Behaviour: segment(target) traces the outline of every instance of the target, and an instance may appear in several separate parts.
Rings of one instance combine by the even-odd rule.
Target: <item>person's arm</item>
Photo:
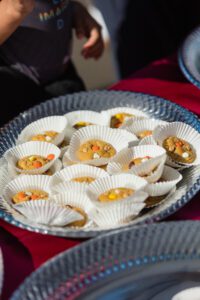
[[[0,3],[0,45],[2,45],[12,34],[18,27],[22,22],[27,15],[30,14],[34,7],[35,1],[36,0],[1,0]]]
[[[76,34],[79,39],[82,39],[83,37],[87,38],[87,42],[83,45],[82,54],[86,59],[88,58],[92,58],[97,59],[103,54],[104,48],[104,44],[101,32],[101,27],[96,21],[88,12],[86,8],[81,4],[79,2],[73,1],[72,0],[73,10],[73,27],[75,30]]]

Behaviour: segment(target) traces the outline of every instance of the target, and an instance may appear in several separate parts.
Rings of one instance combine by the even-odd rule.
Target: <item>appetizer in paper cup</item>
[[[52,176],[56,173],[60,171],[62,168],[62,163],[58,158],[55,162],[55,163],[44,173],[40,175],[45,175]],[[12,166],[8,164],[8,171],[9,175],[11,178],[12,179],[16,178],[18,176],[24,176],[25,174],[20,173],[16,172],[16,171]]]
[[[144,138],[140,140],[138,145],[140,146],[149,145],[157,145],[157,144],[152,135],[150,136],[144,137]]]
[[[190,126],[184,123],[180,122],[174,122],[169,124],[160,126],[157,127],[153,134],[155,141],[166,150],[169,160],[176,164],[189,167],[200,164],[200,134],[194,129]]]
[[[152,197],[162,196],[168,194],[177,184],[179,182],[182,180],[182,175],[176,170],[170,167],[166,166],[165,165],[161,178],[158,182],[150,184],[149,184],[146,186],[145,191]]]
[[[110,127],[113,128],[119,128],[128,121],[129,121],[131,117],[132,120],[135,120],[139,118],[148,118],[148,115],[141,111],[140,110],[129,107],[115,107],[117,108],[110,109],[102,112],[103,115],[109,116],[110,122]],[[128,124],[130,124],[129,122]]]
[[[148,182],[154,182],[158,180],[161,176],[166,158],[166,151],[162,147],[151,145],[145,146],[138,146],[124,149],[115,156],[108,165],[107,170],[109,174],[118,174],[124,172],[129,172],[141,177],[145,177]]]
[[[29,175],[42,174],[52,167],[55,162],[58,158],[60,154],[60,151],[58,147],[52,144],[44,142],[29,142],[16,146],[8,150],[5,154],[5,158],[10,166],[18,173],[29,174]]]
[[[22,130],[22,131],[18,138],[18,143],[23,143],[29,141],[36,141],[53,143],[53,144],[57,145],[61,144],[64,139],[67,125],[67,119],[63,116],[51,116],[49,117],[43,118],[36,121],[30,124]]]
[[[122,174],[120,175],[114,175],[110,177],[106,177],[98,179],[92,183],[88,186],[87,191],[88,196],[95,206],[100,207],[118,206],[121,201],[125,204],[130,203],[144,202],[148,195],[145,193],[137,193],[147,186],[147,181],[141,178],[131,174]]]
[[[97,179],[102,177],[109,176],[109,174],[105,171],[99,168],[93,166],[78,164],[65,168],[54,175],[51,180],[51,185],[59,184],[59,183],[67,181],[72,181],[76,182],[89,184]]]
[[[79,227],[84,227],[90,223],[89,213],[94,207],[92,203],[85,193],[81,194],[74,191],[67,191],[67,192],[60,194],[54,195],[53,200],[55,203],[63,207],[67,207],[73,209],[79,213],[83,216],[83,219],[77,222],[75,222],[70,226]]]
[[[51,190],[53,194],[60,194],[72,191],[72,192],[76,193],[85,194],[86,190],[88,186],[88,184],[84,183],[77,182],[71,181],[67,181],[56,184],[52,184],[50,180],[50,182]]]
[[[9,182],[5,187],[3,191],[3,197],[8,203],[13,204],[17,204],[23,202],[27,202],[27,201],[43,199],[48,200],[50,195],[51,195],[50,184],[50,178],[49,176],[41,175],[23,175],[25,176],[20,176]]]
[[[76,130],[92,125],[107,126],[109,126],[109,118],[102,114],[97,112],[87,110],[84,110],[80,111],[73,111],[66,114],[65,117],[67,118],[68,124],[68,125],[72,127]]]
[[[102,126],[90,126],[79,130],[73,135],[70,144],[69,148],[66,154],[70,162],[71,161],[77,163],[87,164],[91,165],[98,166],[106,165],[111,159],[113,157],[120,151],[125,147],[127,147],[131,141],[135,140],[135,136],[123,130],[119,130],[107,128]]]
[[[61,227],[73,225],[76,222],[83,222],[84,218],[83,218],[82,214],[68,206],[63,206],[63,207],[51,201],[37,200],[39,201],[33,201],[25,202],[18,204],[17,204],[13,207],[19,212],[26,218],[34,223],[38,223],[44,225],[53,226],[57,226]]]
[[[96,225],[102,228],[107,228],[114,227],[118,225],[124,225],[130,222],[136,217],[138,216],[141,211],[145,206],[145,202],[136,202],[138,203],[133,203],[129,204],[119,203],[118,206],[114,207],[104,207],[96,209],[90,212],[90,217]],[[138,194],[144,194],[144,192],[138,192]]]
[[[139,119],[141,120],[136,120],[131,124],[133,125],[126,125],[126,124],[121,127],[121,129],[127,130],[129,132],[134,134],[141,140],[146,137],[151,136],[152,136],[153,132],[157,126],[166,124],[168,123],[160,120],[152,119]]]

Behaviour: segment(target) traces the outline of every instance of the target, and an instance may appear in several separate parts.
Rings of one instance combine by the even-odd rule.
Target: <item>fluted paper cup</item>
[[[43,174],[40,175],[45,175],[52,176],[57,172],[59,172],[62,168],[62,164],[60,160],[59,159],[55,161],[55,162],[49,170],[48,170]],[[11,165],[8,164],[8,172],[11,179],[13,179],[17,177],[18,176],[23,176],[27,174],[17,173],[15,169],[13,169]]]
[[[112,117],[113,117],[117,114],[122,114],[124,113],[132,115],[133,116],[127,117],[126,117],[123,124],[131,124],[135,120],[143,118],[148,118],[148,115],[140,110],[129,107],[118,107],[104,111],[102,111],[102,114],[108,116],[110,120],[109,122],[111,127],[111,121]]]
[[[25,216],[26,218],[34,223],[37,223],[50,226],[57,226],[61,227],[66,226],[73,222],[82,220],[84,218],[81,214],[74,210],[70,208],[66,207],[62,207],[51,201],[39,200],[37,201],[31,201],[18,204],[14,205],[14,208],[19,212]]]
[[[106,128],[107,127],[101,126],[89,126],[84,128],[77,131],[73,136],[71,140],[69,148],[67,152],[68,159],[73,162],[78,163],[87,164],[97,166],[105,165],[109,162],[111,158],[97,158],[85,161],[81,161],[76,155],[77,150],[81,147],[80,146],[88,141],[93,140],[98,140],[103,141],[113,146],[116,152],[117,153],[124,148],[128,146],[130,142],[135,140],[136,138],[135,136],[123,130]]]
[[[87,110],[84,110],[80,111],[73,111],[65,115],[68,121],[68,125],[66,133],[67,140],[70,142],[70,140],[72,137],[72,136],[77,130],[77,129],[73,127],[80,122],[89,123],[92,125],[107,126],[109,126],[109,120],[108,116],[102,114],[97,112]]]
[[[161,120],[151,119],[139,119],[141,120],[136,120],[131,124],[133,125],[128,125],[126,124],[121,127],[121,129],[127,130],[129,132],[134,134],[139,138],[140,138],[139,135],[140,133],[146,131],[150,131],[149,136],[152,136],[152,134],[156,127],[160,125],[164,125],[168,123],[166,122]]]
[[[125,149],[121,151],[112,159],[108,165],[107,169],[108,173],[112,175],[114,174],[118,174],[122,172],[130,172],[142,177],[145,176],[151,181],[151,180],[155,181],[159,179],[159,174],[162,173],[161,164],[163,169],[166,158],[166,151],[162,147],[151,145],[145,145],[143,146],[138,146]],[[132,166],[130,169],[129,165],[132,160],[138,158],[146,157],[147,156],[151,157],[151,158],[137,166]],[[160,166],[159,170],[155,174],[155,169],[158,169],[158,166]],[[154,175],[153,178],[150,176]]]
[[[77,182],[69,181],[65,181],[67,182],[62,182],[58,184],[55,184],[51,185],[51,190],[53,194],[58,194],[65,193],[70,191],[76,193],[85,194],[86,190],[88,186],[87,184]]]
[[[53,194],[52,201],[58,205],[64,206],[68,205],[73,207],[77,207],[81,209],[87,213],[91,211],[94,207],[93,203],[91,201],[88,197],[86,193],[82,193],[70,190],[63,193],[54,195]]]
[[[109,126],[109,118],[102,114],[98,112],[87,110],[84,110],[80,111],[73,111],[66,114],[65,117],[67,118],[69,126],[73,127],[74,126],[78,123],[81,122],[90,123],[93,125],[105,126]]]
[[[20,173],[26,174],[30,175],[41,174],[45,173],[48,169],[50,169],[58,158],[60,154],[60,151],[58,147],[52,144],[44,142],[28,142],[14,147],[8,150],[5,154],[5,158],[10,166],[12,167],[15,172]],[[21,159],[25,158],[25,157],[37,155],[47,158],[50,154],[54,154],[54,158],[48,162],[48,163],[43,166],[42,167],[31,170],[24,170],[17,167],[17,162]]]
[[[95,180],[102,177],[109,176],[109,174],[105,171],[99,168],[87,165],[78,164],[76,165],[70,166],[58,172],[53,176],[52,175],[51,184],[52,186],[58,184],[62,182],[69,181],[73,181],[78,178],[87,177],[92,178]]]
[[[70,160],[69,157],[69,152],[68,154],[69,146],[63,156],[62,161],[63,166],[64,168],[74,165],[78,164],[77,163]]]
[[[26,127],[23,129],[18,138],[17,142],[19,143],[23,143],[31,140],[32,137],[39,134],[44,134],[44,132],[49,131],[53,131],[58,133],[58,135],[50,142],[56,145],[59,145],[64,140],[66,127],[67,127],[67,119],[63,116],[49,116],[51,117],[46,117],[38,120],[30,124]]]
[[[162,176],[162,181],[151,184],[148,184],[145,189],[145,190],[151,197],[162,196],[168,194],[177,184],[179,182],[182,180],[182,175],[176,170],[170,167],[166,166],[165,165],[164,170]]]
[[[90,213],[90,217],[96,225],[102,228],[109,228],[114,227],[117,225],[124,225],[130,222],[136,217],[138,216],[141,210],[145,207],[145,203],[140,203],[128,204],[118,203],[120,204],[116,207],[106,207],[94,210]],[[139,192],[142,193],[144,192]]]
[[[8,203],[13,204],[12,199],[12,197],[16,194],[21,191],[34,190],[41,190],[45,192],[50,196],[51,195],[50,184],[50,176],[40,175],[24,175],[16,178],[10,182],[6,185],[3,191],[3,197]]]
[[[196,158],[194,162],[190,163],[186,163],[174,161],[168,154],[168,160],[173,162],[176,164],[189,167],[192,166],[199,165],[200,163],[200,150],[199,152],[200,146],[200,134],[194,129],[190,126],[184,123],[180,122],[173,122],[166,125],[158,126],[154,132],[153,137],[157,143],[161,146],[163,146],[163,143],[165,139],[171,136],[173,136],[181,139],[184,140],[189,143],[196,154]]]
[[[123,174],[119,175],[114,175],[110,177],[106,177],[98,179],[89,185],[86,191],[88,196],[94,205],[101,208],[104,207],[114,206],[112,207],[118,206],[120,202],[124,203],[125,204],[133,203],[142,202],[146,199],[146,195],[149,196],[145,193],[136,193],[139,191],[144,190],[147,184],[147,181],[141,178],[131,174]],[[130,196],[124,199],[103,203],[98,200],[98,197],[102,194],[110,190],[117,188],[126,188],[134,190],[134,193]]]
[[[140,146],[149,145],[157,145],[156,141],[154,140],[153,136],[148,136],[140,140],[138,145]]]

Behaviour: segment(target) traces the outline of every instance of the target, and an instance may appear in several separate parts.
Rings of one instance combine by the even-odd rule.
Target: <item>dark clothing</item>
[[[57,78],[57,80],[46,85],[38,85],[31,79],[25,75],[19,72],[4,64],[4,62],[0,62],[0,84],[2,109],[0,115],[0,127],[7,123],[11,119],[30,107],[51,98],[69,93],[78,92],[85,89],[84,85],[81,79],[79,78],[73,65],[70,61],[68,67],[65,74]]]
[[[190,33],[190,31],[200,24],[200,1],[198,0],[185,1],[181,0],[125,0],[126,4],[122,12],[115,8],[123,1],[121,0],[95,0],[99,6],[107,22],[113,43],[114,52],[120,73],[122,78],[129,76],[135,71],[143,67],[152,61],[169,55],[176,51],[185,37]],[[119,16],[114,19],[118,21],[118,25],[112,26],[109,21],[108,15],[114,15],[111,11],[112,4],[116,14]]]
[[[34,10],[4,44],[0,46],[0,87],[2,103],[8,104],[3,106],[0,116],[0,127],[9,120],[28,108],[48,99],[69,93],[77,92],[85,89],[84,84],[77,74],[75,69],[70,60],[71,48],[72,14],[72,7],[73,3],[69,0],[36,0],[36,5]]]
[[[68,0],[36,0],[36,5],[32,13],[28,16],[17,30],[6,41],[0,48],[0,56],[8,65],[17,70],[18,70],[28,76],[38,84],[45,84],[55,79],[65,73],[71,52],[72,24],[72,3]]]

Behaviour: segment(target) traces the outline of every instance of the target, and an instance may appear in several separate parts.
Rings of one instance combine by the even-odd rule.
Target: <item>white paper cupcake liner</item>
[[[118,203],[120,204],[116,207],[109,207],[93,210],[91,214],[90,212],[90,217],[96,225],[103,228],[110,227],[114,227],[117,225],[122,225],[128,223],[138,216],[141,210],[145,207],[145,203],[126,204]]]
[[[58,158],[60,154],[60,151],[58,147],[52,144],[44,142],[28,142],[14,147],[8,150],[5,154],[5,158],[7,161],[17,173],[29,174],[30,175],[41,174],[47,171],[55,162]],[[55,158],[48,163],[42,167],[37,169],[31,170],[23,170],[19,168],[18,169],[16,165],[18,161],[18,160],[28,156],[34,155],[38,155],[42,156],[46,158],[49,154],[54,154]]]
[[[58,184],[51,185],[51,190],[53,194],[58,194],[62,193],[71,192],[83,194],[85,194],[86,191],[88,186],[87,184],[77,182],[69,181],[67,182],[62,182]]]
[[[163,162],[162,160],[152,172],[152,169],[150,165],[148,169],[146,166],[141,166],[141,168],[139,169],[133,168],[128,171],[128,173],[143,177],[148,183],[154,183],[158,181],[161,177],[164,169],[165,159],[164,157]],[[148,174],[148,176],[145,175],[145,176],[142,174]]]
[[[65,136],[65,132],[67,125],[67,119],[63,116],[52,116],[44,118],[43,118],[36,121],[30,124],[26,127],[23,130],[19,136],[17,142],[21,143],[29,141],[34,136],[38,134],[42,134],[46,131],[53,131],[58,132],[58,134],[52,142],[53,144],[58,145],[62,142]]]
[[[59,145],[59,148],[61,152],[60,153],[60,159],[62,159],[69,146],[70,140],[68,140],[65,136],[64,141],[65,141],[69,144],[68,145],[63,147],[60,146],[62,145]]]
[[[177,184],[179,182],[182,180],[182,176],[179,172],[174,169],[170,167],[165,166],[164,169],[162,176],[162,179],[165,181],[153,183],[146,186],[145,190],[151,197],[162,196],[168,194]]]
[[[145,208],[150,209],[154,208],[161,205],[162,204],[167,201],[168,201],[168,199],[172,197],[172,196],[176,191],[176,185],[175,187],[171,189],[168,193],[168,194],[163,195],[159,196],[150,196],[146,199],[145,204],[146,205]],[[151,197],[152,199],[149,198]]]
[[[108,176],[110,175],[105,171],[99,168],[87,165],[85,165],[77,164],[66,168],[56,173],[51,179],[51,186],[56,185],[62,182],[69,181],[71,181],[76,178],[85,177],[91,177],[95,179]]]
[[[99,166],[107,164],[110,160],[112,158],[104,158],[94,159],[86,161],[80,161],[76,156],[76,152],[82,144],[86,142],[87,141],[94,139],[101,140],[110,144],[115,148],[116,152],[117,153],[124,148],[128,146],[130,142],[136,140],[134,139],[138,139],[133,135],[123,130],[117,129],[113,129],[107,128],[103,126],[89,126],[84,128],[77,131],[72,137],[68,151],[68,158],[69,160],[77,163],[88,164],[96,166]]]
[[[68,151],[69,149],[69,145],[66,151],[63,156],[62,161],[63,166],[64,168],[74,165],[78,164],[77,163],[72,161],[69,159],[69,155]]]
[[[118,175],[114,175],[110,177],[106,177],[98,179],[94,182],[89,185],[86,191],[88,196],[94,205],[98,207],[105,207],[114,206],[112,207],[118,206],[119,203],[122,202],[125,204],[129,203],[144,202],[144,201],[148,195],[146,193],[142,192],[143,193],[138,193],[138,191],[144,190],[147,185],[147,181],[141,178],[131,174],[122,174]],[[135,191],[132,196],[129,197],[125,199],[119,200],[103,203],[98,200],[98,197],[103,193],[112,189],[117,188],[121,188],[129,188],[134,190]]]
[[[52,176],[57,172],[59,172],[62,168],[62,161],[61,163],[60,159],[57,159],[50,169],[49,170],[52,174]],[[15,169],[14,170],[12,166],[8,164],[8,172],[11,179],[13,179],[19,176],[23,176],[27,174],[25,174],[17,173]],[[43,175],[48,175],[46,174],[40,174]],[[35,177],[37,175],[36,173]],[[48,172],[48,170],[46,171]],[[49,176],[51,176],[50,174]]]
[[[156,141],[154,140],[153,136],[149,136],[147,137],[146,137],[141,140],[140,140],[138,145],[140,146],[147,145],[157,145]]]
[[[146,130],[153,131],[154,131],[157,126],[161,125],[165,125],[168,123],[166,122],[161,120],[151,119],[141,119],[133,122],[132,125],[126,124],[125,124],[120,128],[126,130],[131,133],[135,134],[137,137],[139,133]]]
[[[108,122],[110,123],[112,116],[113,116],[119,113],[125,113],[132,114],[134,117],[127,118],[124,124],[128,124],[131,125],[135,120],[143,118],[148,118],[148,115],[140,110],[129,107],[118,107],[104,111],[102,111],[102,114],[108,116],[110,121]]]
[[[180,122],[174,122],[166,125],[158,126],[154,132],[153,137],[157,143],[161,146],[162,146],[164,140],[170,136],[175,136],[186,141],[192,146],[196,153],[196,158],[194,162],[189,164],[185,163],[180,163],[178,162],[179,165],[186,166],[191,167],[189,166],[199,165],[200,163],[200,150],[199,152],[200,146],[200,134],[194,129],[190,126],[184,123]],[[171,157],[168,159],[172,161]]]
[[[16,194],[21,191],[32,190],[36,189],[37,190],[41,190],[46,192],[50,195],[51,195],[50,184],[50,176],[40,175],[34,176],[36,175],[24,175],[16,178],[10,182],[6,185],[3,191],[3,196],[6,201],[11,204],[13,204],[12,201],[12,197]]]
[[[77,131],[73,126],[77,124],[79,122],[88,122],[94,125],[105,126],[109,126],[109,120],[108,116],[102,114],[97,112],[85,110],[81,111],[74,111],[66,114],[65,117],[67,118],[68,122],[68,124],[66,132],[66,139],[70,142],[71,139],[73,134]]]
[[[64,206],[65,205],[69,205],[73,207],[77,207],[88,213],[93,209],[94,209],[94,206],[90,199],[88,197],[86,193],[82,193],[74,191],[70,190],[72,191],[67,191],[64,193],[59,194],[55,195],[52,197],[52,201],[58,205]]]
[[[77,212],[71,209],[66,207],[66,208],[62,207],[51,201],[39,200],[37,201],[31,201],[18,204],[14,205],[14,208],[19,212],[24,215],[27,219],[35,223],[37,223],[50,226],[65,226],[75,221],[83,220],[83,216]]]
[[[129,165],[132,159],[136,158],[149,156],[152,158],[147,161],[140,164],[141,165],[131,167],[132,172],[139,176],[143,176],[151,172],[162,163],[164,165],[166,158],[166,151],[161,147],[153,145],[145,145],[143,146],[139,146],[133,147],[126,149],[124,149],[117,154],[109,163],[107,168],[107,172],[112,175],[113,174],[117,174],[125,171],[126,172],[130,172],[130,170],[128,170],[124,169],[124,167]]]
[[[109,117],[100,113],[93,111],[85,110],[81,110],[83,111],[73,111],[69,113],[68,113],[64,116],[67,118],[69,126],[73,127],[75,125],[80,122],[86,122],[90,123],[94,125],[105,126],[109,126]]]

